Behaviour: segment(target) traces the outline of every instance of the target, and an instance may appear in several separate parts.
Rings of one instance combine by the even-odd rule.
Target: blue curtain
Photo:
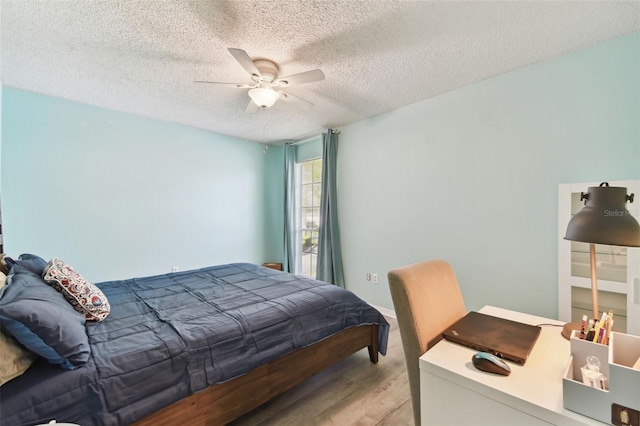
[[[337,131],[330,129],[323,136],[322,190],[321,194],[320,217],[316,279],[344,287],[344,281],[341,252],[341,244],[337,208],[337,163],[338,135]]]
[[[283,270],[291,273],[295,273],[296,255],[299,251],[297,233],[297,218],[295,213],[296,203],[296,182],[295,178],[296,166],[296,151],[295,147],[287,143],[284,148],[285,170],[285,212],[284,253]]]

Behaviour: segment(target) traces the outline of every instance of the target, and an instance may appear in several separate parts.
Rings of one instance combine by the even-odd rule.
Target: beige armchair
[[[403,346],[410,387],[415,426],[420,426],[420,386],[419,357],[439,341],[444,330],[467,313],[456,276],[452,268],[447,262],[440,260],[431,260],[398,268],[388,272],[388,279]]]

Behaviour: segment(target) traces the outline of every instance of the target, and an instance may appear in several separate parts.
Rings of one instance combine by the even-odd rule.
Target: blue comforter
[[[129,424],[210,385],[227,381],[293,350],[318,342],[346,328],[368,324],[379,324],[379,351],[385,355],[389,326],[380,313],[350,292],[330,284],[249,264],[230,264],[170,274],[97,284],[111,303],[111,313],[103,323],[87,322],[86,328],[91,347],[91,356],[87,364],[67,372],[40,359],[23,375],[0,387],[0,424],[13,426],[46,423],[51,420],[77,423],[83,426]]]

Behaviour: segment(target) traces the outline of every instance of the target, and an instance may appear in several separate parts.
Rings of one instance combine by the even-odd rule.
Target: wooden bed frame
[[[378,325],[366,325],[346,329],[313,345],[293,351],[236,378],[223,383],[213,385],[203,391],[199,392],[160,410],[134,424],[134,426],[183,425],[195,426],[200,425],[224,425],[245,414],[269,400],[301,383],[321,371],[362,349],[368,346],[369,356],[372,363],[378,363]]]

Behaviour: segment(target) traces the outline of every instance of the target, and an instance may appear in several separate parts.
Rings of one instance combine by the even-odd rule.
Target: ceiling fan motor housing
[[[263,77],[264,81],[272,82],[278,78],[279,69],[277,65],[273,62],[265,59],[257,59],[253,61],[255,66],[259,70]]]

